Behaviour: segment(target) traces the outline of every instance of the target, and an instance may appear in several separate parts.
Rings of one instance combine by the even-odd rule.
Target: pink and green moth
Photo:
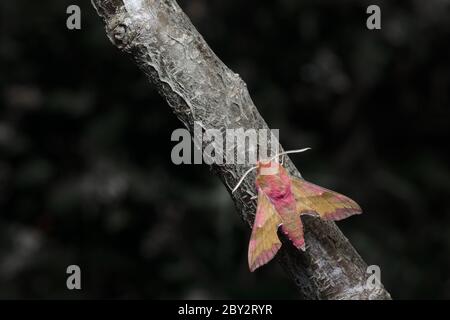
[[[281,155],[306,151],[306,149],[283,152],[266,161],[258,161],[257,165],[246,172],[233,190],[235,192],[248,173],[255,169],[257,170],[256,181],[256,187],[258,195],[257,208],[248,250],[248,260],[250,271],[253,271],[272,260],[282,245],[277,234],[278,229],[281,225],[282,231],[290,240],[296,248],[305,251],[305,242],[302,222],[300,216],[306,214],[315,216],[325,220],[337,221],[362,212],[358,204],[346,196],[313,184],[301,178],[290,176],[284,167],[274,159]]]

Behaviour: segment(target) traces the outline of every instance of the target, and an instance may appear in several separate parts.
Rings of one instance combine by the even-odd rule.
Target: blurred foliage
[[[245,261],[249,231],[240,220],[225,189],[205,166],[176,166],[170,161],[171,133],[181,125],[132,62],[108,42],[101,21],[88,1],[45,0],[34,2],[20,0],[0,2],[0,298],[297,298],[296,290],[275,262],[250,275]],[[338,224],[368,263],[381,265],[382,281],[395,298],[450,298],[450,203],[450,178],[448,146],[450,106],[450,19],[449,1],[306,1],[302,0],[256,1],[185,0],[180,3],[218,56],[246,81],[254,101],[271,127],[280,129],[280,136],[285,148],[313,147],[313,151],[292,157],[305,178],[347,194],[360,203],[366,214]],[[82,292],[70,292],[65,288],[66,266],[77,263],[82,269]],[[66,6],[77,2],[82,9],[82,31],[66,30]],[[382,7],[382,31],[367,31],[365,8],[372,3]]]

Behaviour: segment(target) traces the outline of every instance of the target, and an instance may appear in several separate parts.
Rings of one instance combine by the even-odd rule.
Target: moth
[[[266,161],[258,161],[257,165],[251,168],[245,173],[232,192],[236,191],[249,172],[256,169],[257,208],[248,249],[248,263],[251,272],[273,259],[281,246],[277,233],[280,226],[282,231],[289,239],[295,247],[302,251],[306,251],[303,226],[300,216],[305,214],[315,216],[325,220],[331,220],[335,221],[344,219],[352,215],[362,213],[360,206],[354,201],[343,195],[308,182],[304,179],[291,176],[280,162],[273,160],[279,156],[289,153],[303,152],[310,148],[288,151],[281,153]]]

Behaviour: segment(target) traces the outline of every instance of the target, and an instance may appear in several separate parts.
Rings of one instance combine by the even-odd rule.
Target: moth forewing
[[[257,210],[249,243],[248,258],[249,267],[252,272],[259,267],[270,261],[282,246],[277,234],[278,226],[283,222],[274,207],[264,193],[260,190],[258,190],[258,201]]]

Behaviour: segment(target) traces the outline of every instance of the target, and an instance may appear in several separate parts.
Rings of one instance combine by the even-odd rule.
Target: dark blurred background
[[[204,165],[178,166],[171,163],[171,131],[182,126],[128,56],[122,54],[107,40],[103,25],[89,1],[0,1],[0,298],[297,298],[296,288],[275,262],[252,274],[248,270],[246,256],[250,231],[240,219],[226,190]],[[450,104],[450,1],[337,1],[183,0],[180,4],[218,56],[244,79],[259,110],[272,128],[279,128],[281,140],[286,149],[312,146],[312,151],[291,157],[307,179],[355,198],[366,213],[338,223],[368,264],[380,265],[382,281],[394,298],[450,298],[450,176],[448,151]],[[82,268],[82,291],[66,290],[66,267],[74,263]],[[69,31],[66,27],[66,7],[77,3],[82,9],[82,30]],[[366,27],[367,5],[379,4],[382,11],[382,31],[369,31]]]

